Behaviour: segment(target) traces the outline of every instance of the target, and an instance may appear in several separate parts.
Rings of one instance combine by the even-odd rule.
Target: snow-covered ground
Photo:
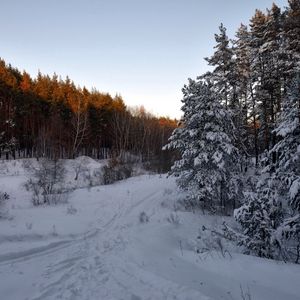
[[[195,250],[199,233],[204,241],[208,237],[198,230],[203,226],[217,226],[222,223],[222,218],[179,210],[175,202],[183,196],[176,186],[174,179],[156,175],[143,175],[110,185],[84,188],[84,180],[78,185],[82,186],[71,193],[67,204],[43,207],[33,207],[30,200],[30,193],[26,191],[23,185],[28,176],[23,170],[22,163],[19,161],[5,165],[5,171],[0,177],[0,190],[4,190],[12,196],[6,203],[8,219],[0,220],[0,300],[42,299],[79,299],[83,300],[120,299],[136,300],[141,299],[212,299],[293,300],[300,299],[300,266],[243,255],[231,247],[224,257],[219,253],[213,250],[198,254]],[[98,168],[102,163],[89,161],[89,168]],[[71,166],[68,171],[71,186],[73,175]]]

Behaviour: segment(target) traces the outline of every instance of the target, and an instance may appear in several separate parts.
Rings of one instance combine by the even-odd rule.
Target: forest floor
[[[57,299],[104,300],[108,299],[141,300],[179,299],[202,300],[206,299],[247,300],[293,300],[300,299],[300,266],[243,255],[239,249],[227,243],[223,244],[223,256],[217,247],[218,243],[201,231],[202,226],[218,228],[224,220],[232,222],[231,218],[219,217],[184,211],[177,203],[185,196],[177,189],[174,178],[168,178],[164,175],[142,175],[110,185],[78,188],[71,192],[67,203],[54,206],[44,206],[34,207],[31,202],[31,195],[23,186],[28,177],[20,162],[10,162],[0,173],[0,190],[5,191],[10,195],[10,199],[5,202],[6,218],[0,220],[0,298],[4,300],[38,300]],[[201,254],[197,253],[196,248],[201,250]]]

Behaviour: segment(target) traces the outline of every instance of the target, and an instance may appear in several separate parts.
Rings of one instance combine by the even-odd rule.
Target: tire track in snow
[[[20,260],[15,260],[15,264],[41,264],[42,273],[37,282],[37,288],[31,300],[64,299],[81,300],[90,299],[120,299],[121,294],[123,299],[142,300],[146,294],[148,299],[176,299],[176,295],[182,295],[182,299],[203,299],[198,296],[186,298],[184,288],[162,278],[158,281],[156,276],[131,260],[122,255],[127,246],[127,242],[124,238],[125,234],[124,230],[128,229],[127,221],[135,223],[138,219],[137,209],[145,202],[155,200],[165,187],[161,185],[156,185],[153,193],[153,180],[148,185],[134,190],[127,198],[125,194],[115,198],[109,196],[104,202],[104,206],[108,204],[108,210],[104,209],[102,214],[106,217],[95,220],[98,227],[84,234],[80,238],[68,241],[64,244],[55,246],[50,249],[36,249],[36,252],[25,256],[20,252]],[[97,209],[96,216],[100,209]],[[49,256],[44,260],[45,255]]]
[[[121,212],[119,209],[118,213],[114,214],[112,218],[104,224],[102,226],[101,223],[102,219],[98,219],[99,224],[101,227],[96,228],[82,234],[72,239],[55,241],[45,245],[18,252],[13,253],[9,253],[0,255],[0,266],[21,261],[23,261],[36,258],[41,256],[48,255],[71,246],[74,246],[75,243],[79,243],[87,239],[91,238],[95,236],[99,233],[104,233],[106,228],[107,228],[120,216]]]
[[[120,226],[123,222],[123,218],[144,202],[154,197],[158,192],[151,193],[137,202],[133,203],[127,199],[115,199],[118,210],[106,223],[102,224],[101,219],[99,221],[101,227],[97,229],[96,234],[87,237],[85,251],[79,251],[79,255],[74,259],[64,259],[58,263],[59,268],[57,268],[57,264],[50,265],[47,271],[43,276],[46,278],[52,277],[56,278],[58,274],[56,273],[62,273],[57,279],[48,284],[44,284],[39,288],[43,291],[33,299],[35,300],[57,297],[63,299],[72,293],[72,297],[80,299],[83,299],[83,295],[80,291],[86,284],[87,273],[94,278],[96,278],[96,282],[102,282],[102,284],[112,279],[109,271],[110,267],[105,267],[105,265],[102,261],[100,269],[98,264],[87,264],[89,259],[95,260],[99,259],[99,255],[105,256],[110,255],[113,250],[121,250],[125,248],[125,243],[120,235]],[[98,247],[96,251],[91,251],[95,246],[95,244],[99,244],[102,243],[102,247]],[[76,282],[77,289],[72,288],[71,282]],[[111,239],[109,243],[105,244],[107,235]],[[120,285],[116,281],[115,284]],[[85,268],[86,265],[90,267]]]

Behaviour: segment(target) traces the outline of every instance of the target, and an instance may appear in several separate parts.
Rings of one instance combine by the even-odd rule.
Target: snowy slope
[[[111,185],[77,189],[70,196],[68,204],[49,207],[32,207],[29,194],[22,186],[27,176],[19,166],[19,170],[0,176],[0,188],[4,188],[12,197],[7,203],[10,219],[0,220],[0,299],[10,300],[33,299],[126,299],[130,300],[147,299],[244,299],[250,292],[252,300],[293,300],[300,299],[300,266],[293,265],[242,255],[231,250],[230,255],[223,256],[213,251],[200,254],[195,253],[196,238],[202,225],[210,226],[222,223],[222,219],[205,215],[194,214],[174,209],[176,202],[182,195],[177,189],[173,178],[144,175]],[[144,211],[150,221],[142,223],[139,218]]]

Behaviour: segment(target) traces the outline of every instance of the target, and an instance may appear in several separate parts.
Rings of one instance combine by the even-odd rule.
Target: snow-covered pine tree
[[[190,198],[196,205],[215,209],[219,207],[223,210],[234,207],[240,185],[236,176],[238,172],[237,162],[239,158],[238,150],[234,147],[234,143],[232,135],[234,128],[230,112],[224,106],[213,90],[211,84],[200,80],[196,81],[190,79],[188,84],[183,89],[183,105],[182,110],[184,114],[181,121],[181,126],[174,131],[165,149],[177,149],[180,153],[181,159],[175,162],[170,173],[179,177],[178,181],[178,185],[189,192]]]
[[[234,211],[234,218],[242,226],[242,235],[237,235],[237,244],[243,246],[248,250],[246,251],[261,257],[272,258],[276,258],[276,251],[275,242],[273,238],[276,229],[282,220],[282,212],[281,203],[278,201],[276,189],[274,184],[275,182],[269,178],[267,178],[260,181],[257,186],[255,192],[251,192],[245,193],[244,205]]]
[[[277,153],[277,159],[275,164],[276,176],[282,181],[283,179],[282,185],[279,187],[287,191],[288,202],[290,203],[294,210],[300,212],[300,120],[299,122],[300,114],[300,74],[298,77],[293,80],[288,92],[288,96],[283,103],[282,113],[280,113],[275,131],[280,140],[271,151]]]
[[[288,95],[284,101],[282,111],[279,116],[275,132],[280,139],[270,152],[276,155],[277,159],[273,167],[275,171],[274,177],[277,183],[277,189],[284,207],[285,215],[284,221],[277,231],[277,236],[278,242],[281,242],[281,248],[285,251],[286,259],[293,259],[300,263],[300,74],[292,82],[288,90]]]
[[[222,23],[219,27],[219,33],[215,35],[216,44],[214,47],[215,50],[212,56],[205,59],[214,69],[200,77],[214,83],[212,88],[218,96],[222,104],[232,112],[232,120],[236,129],[235,132],[235,145],[239,150],[241,154],[240,167],[241,169],[245,169],[246,160],[248,154],[244,146],[245,144],[247,134],[245,124],[245,113],[247,110],[241,101],[245,100],[247,84],[245,80],[249,73],[245,64],[247,64],[245,56],[247,51],[244,46],[244,49],[239,48],[240,52],[239,51],[240,56],[238,58],[237,48],[233,41],[230,40],[227,35],[227,30]]]
[[[215,42],[216,40],[215,50],[214,54],[210,57],[205,59],[209,65],[214,67],[213,71],[206,74],[203,77],[207,76],[210,80],[214,82],[214,88],[224,103],[226,107],[235,105],[237,100],[236,87],[237,78],[237,74],[234,67],[235,63],[233,56],[234,54],[228,37],[225,28],[222,23],[219,27],[220,33],[215,35]]]
[[[283,48],[285,52],[286,58],[285,70],[286,76],[290,79],[294,77],[300,69],[300,38],[299,40],[300,32],[300,0],[288,0],[289,5],[285,12],[285,15],[283,31]]]
[[[235,89],[235,101],[232,101],[230,107],[234,115],[234,119],[233,120],[236,128],[237,146],[242,154],[243,160],[241,160],[241,169],[246,170],[249,162],[248,158],[252,153],[253,140],[257,141],[257,128],[250,123],[255,122],[256,116],[251,113],[252,104],[252,100],[256,101],[251,92],[252,77],[250,71],[250,35],[246,26],[242,24],[241,25],[236,33],[235,41],[234,39],[233,41],[234,61],[232,73],[233,74]],[[254,131],[253,137],[250,133],[252,132],[252,127]]]
[[[275,128],[276,118],[277,114],[281,107],[283,86],[284,69],[283,56],[281,44],[282,36],[282,16],[280,8],[274,4],[273,4],[272,8],[267,11],[265,33],[264,38],[264,42],[260,49],[264,56],[265,62],[265,77],[263,83],[263,88],[266,92],[266,97],[261,106],[262,112],[267,115],[261,119],[268,124],[262,124],[269,130],[270,148],[272,148],[276,143],[276,135],[273,129]]]
[[[260,10],[256,10],[255,14],[250,21],[250,33],[251,37],[250,41],[251,53],[251,73],[253,77],[253,93],[255,98],[255,103],[256,105],[254,113],[258,113],[259,124],[260,124],[258,133],[261,144],[261,150],[270,149],[270,119],[269,117],[271,109],[270,107],[271,103],[269,95],[267,83],[268,75],[267,70],[269,55],[268,51],[265,50],[266,45],[265,44],[266,40],[265,38],[267,30],[267,23],[268,19],[266,15]]]
[[[235,210],[234,215],[236,220],[242,227],[242,235],[237,236],[238,244],[243,245],[252,252],[259,256],[274,258],[279,258],[300,263],[300,124],[299,120],[300,116],[300,76],[292,82],[288,93],[288,97],[284,100],[282,110],[279,115],[276,127],[274,131],[280,139],[274,147],[269,151],[268,156],[269,159],[267,167],[263,170],[263,175],[256,188],[255,192],[246,194],[245,202],[239,209]],[[276,161],[272,163],[275,155]]]
[[[234,41],[234,53],[236,58],[237,82],[237,91],[240,103],[242,116],[242,124],[247,127],[248,117],[248,113],[250,106],[250,104],[248,100],[250,92],[250,81],[251,77],[250,70],[250,46],[249,48],[250,36],[246,25],[241,24],[241,25],[236,33],[236,38]]]

